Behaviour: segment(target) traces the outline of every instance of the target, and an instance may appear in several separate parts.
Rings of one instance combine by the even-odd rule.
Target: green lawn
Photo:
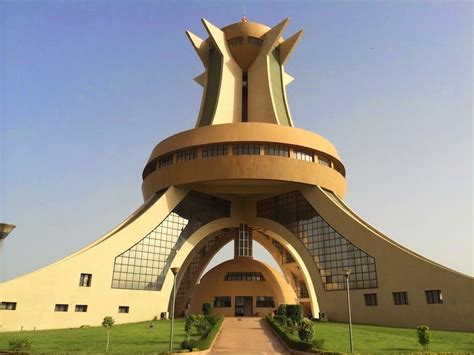
[[[106,330],[102,327],[92,327],[90,328],[13,332],[0,333],[0,350],[8,350],[8,341],[12,339],[25,338],[31,340],[34,352],[47,353],[62,353],[71,352],[94,353],[105,352],[106,338]],[[150,322],[144,322],[119,325],[114,325],[110,333],[110,341],[109,352],[118,352],[126,354],[135,353],[157,353],[167,351],[169,344],[169,337],[170,321],[153,321],[154,328],[149,328]],[[184,320],[176,320],[174,330],[174,350],[179,349],[181,341],[184,339]]]
[[[382,353],[391,352],[416,352],[422,350],[417,339],[417,334],[415,329],[385,327],[364,325],[357,324],[353,326],[353,338],[354,350],[358,352]],[[430,351],[437,352],[474,352],[474,333],[451,332],[431,330],[432,335],[430,347]],[[325,340],[324,347],[325,350],[339,351],[343,352],[349,350],[349,344],[348,325],[341,323],[317,322],[314,325],[315,334],[316,338],[321,338]]]

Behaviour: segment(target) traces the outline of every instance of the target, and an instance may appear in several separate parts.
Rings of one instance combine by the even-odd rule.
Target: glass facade
[[[272,240],[272,244],[279,252],[281,256],[281,263],[284,264],[291,263],[295,262],[295,260],[289,252],[284,248],[282,244],[277,241],[273,239]]]
[[[179,305],[179,303],[185,300],[186,295],[191,287],[193,287],[192,282],[197,274],[197,273],[201,273],[205,265],[204,263],[209,259],[209,252],[213,249],[215,244],[223,238],[230,240],[235,233],[230,234],[230,231],[223,231],[217,235],[213,237],[209,237],[205,243],[196,254],[192,260],[187,267],[185,272],[179,284],[177,291],[176,297],[176,301]]]
[[[230,202],[225,200],[190,191],[172,212],[154,229],[146,236],[136,244],[116,257],[112,280],[112,288],[160,291],[171,264],[177,252],[191,234],[204,225],[216,219],[230,216]]]
[[[263,200],[257,202],[257,216],[269,219],[282,224],[300,240],[310,253],[318,267],[325,290],[330,291],[342,290],[346,287],[342,268],[351,268],[350,283],[350,289],[377,288],[377,279],[375,259],[351,243],[335,230],[320,216],[299,191],[295,191]]]

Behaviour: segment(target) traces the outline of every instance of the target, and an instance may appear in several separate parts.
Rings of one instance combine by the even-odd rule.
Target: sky
[[[220,27],[239,21],[243,15],[244,1],[0,1],[0,221],[18,225],[0,249],[0,280],[7,280],[47,265],[85,246],[116,226],[142,203],[141,174],[153,146],[170,135],[194,127],[203,89],[191,80],[204,69],[184,34],[186,29],[206,38],[200,19],[205,18]],[[392,239],[436,262],[473,276],[473,171],[472,160],[473,4],[469,1],[246,1],[246,14],[250,20],[274,26],[287,16],[291,19],[285,38],[304,28],[304,35],[285,68],[296,80],[286,88],[295,126],[323,135],[335,144],[346,168],[348,188],[345,201],[365,220]],[[258,248],[255,257],[268,262],[270,257]],[[226,249],[214,263],[231,257],[230,247]]]

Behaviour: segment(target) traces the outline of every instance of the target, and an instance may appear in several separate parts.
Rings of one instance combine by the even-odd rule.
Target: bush
[[[424,351],[428,350],[430,342],[431,334],[429,330],[430,328],[425,325],[421,325],[423,326],[419,326],[416,328],[418,337],[418,341],[422,346]]]
[[[286,324],[285,324],[287,328],[292,329],[295,327],[295,324],[292,318],[286,317]]]
[[[298,328],[298,333],[299,339],[305,342],[309,343],[313,341],[314,333],[312,321],[307,318],[303,318],[300,322]]]
[[[286,304],[286,316],[292,319],[295,324],[299,324],[299,323],[302,318],[302,307],[300,304],[296,304],[292,305],[288,304],[287,306]]]
[[[198,347],[198,343],[196,340],[189,338],[187,338],[181,342],[181,349],[184,350],[188,350],[191,352],[196,348]]]
[[[273,317],[273,318],[278,324],[282,325],[286,325],[287,323],[286,318],[287,320],[286,315],[278,315],[278,314]]]
[[[25,338],[20,338],[22,339],[15,339],[11,340],[8,342],[9,346],[9,350],[17,352],[27,351],[31,350],[32,342],[29,340]]]
[[[212,314],[213,312],[213,304],[209,302],[208,303],[204,303],[202,306],[202,309],[203,315],[208,316]]]
[[[191,332],[193,326],[196,320],[196,315],[190,315],[186,317],[185,322],[185,332],[187,333]]]
[[[276,313],[277,316],[286,316],[286,304],[280,304]]]
[[[291,337],[285,329],[271,318],[267,316],[267,321],[268,321],[270,325],[285,342],[290,348],[302,351],[310,351],[312,347],[312,344],[296,340],[292,338]]]
[[[218,322],[220,318],[218,315],[212,314],[210,315],[205,316],[206,320],[207,320],[211,327],[214,327]]]

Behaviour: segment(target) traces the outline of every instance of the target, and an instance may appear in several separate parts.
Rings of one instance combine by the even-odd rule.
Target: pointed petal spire
[[[211,23],[207,20],[203,18],[201,20],[206,30],[209,34],[217,48],[222,55],[227,55],[231,56],[230,52],[227,47],[227,41],[225,35],[225,33],[220,29]]]
[[[293,77],[287,73],[285,72],[283,72],[283,83],[285,86],[291,83],[294,79],[294,77]]]
[[[201,74],[193,79],[195,82],[204,87],[205,85],[206,74],[205,72]]]
[[[203,64],[206,68],[208,64],[208,45],[206,42],[196,35],[189,31],[185,31],[187,36],[197,53],[203,63]]]
[[[301,30],[280,44],[280,64],[283,66],[291,55],[294,49],[301,38],[303,33],[303,30]]]
[[[281,22],[271,29],[265,34],[264,40],[260,54],[267,55],[278,45],[278,41],[289,22],[289,18],[286,18]]]

